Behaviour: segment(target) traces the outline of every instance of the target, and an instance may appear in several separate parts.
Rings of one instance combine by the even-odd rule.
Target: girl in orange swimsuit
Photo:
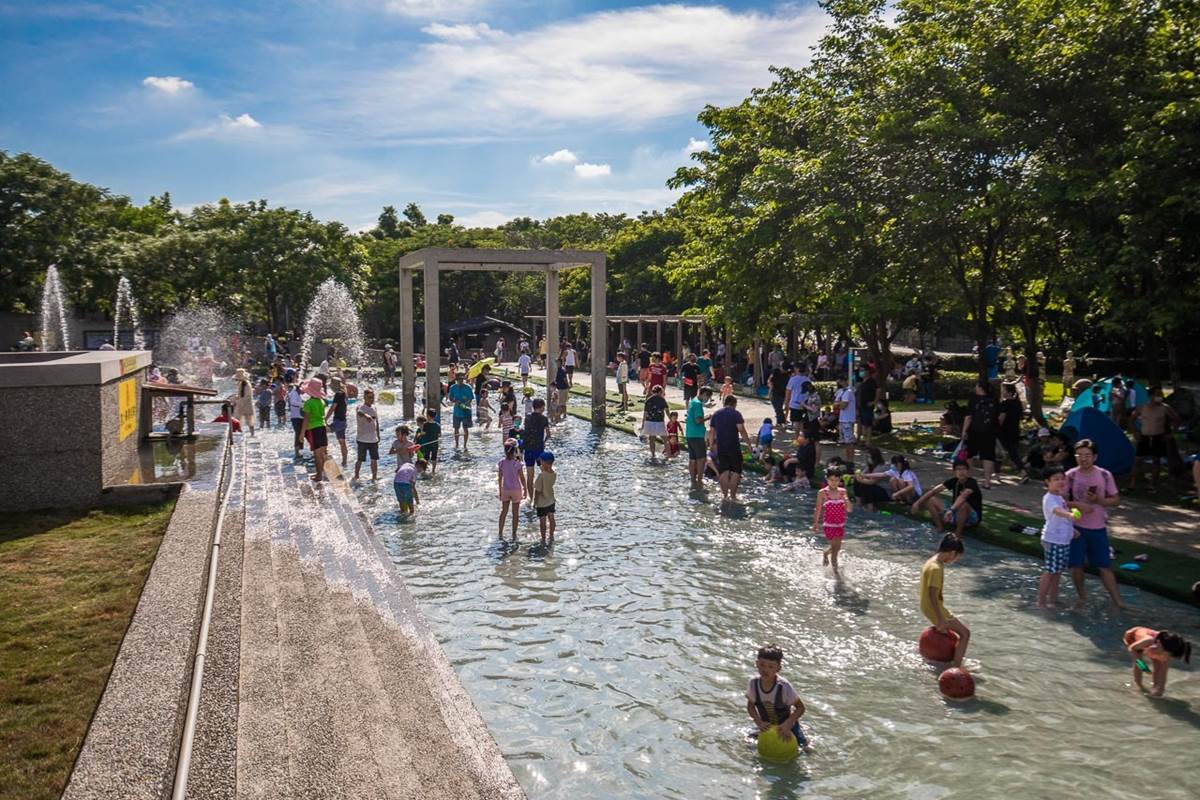
[[[842,486],[843,468],[840,464],[831,464],[825,469],[826,485],[819,491],[816,501],[813,526],[815,532],[823,533],[829,545],[823,552],[823,565],[832,565],[834,573],[838,573],[838,556],[844,536],[847,517],[850,511],[847,492]]]
[[[1191,644],[1178,634],[1170,631],[1157,631],[1144,627],[1135,627],[1126,631],[1123,638],[1133,661],[1132,669],[1134,680],[1138,687],[1144,689],[1142,675],[1143,670],[1152,673],[1152,688],[1149,695],[1157,697],[1164,693],[1170,658],[1180,658],[1186,663],[1190,663]]]

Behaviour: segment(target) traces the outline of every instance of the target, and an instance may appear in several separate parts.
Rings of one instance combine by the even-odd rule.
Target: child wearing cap
[[[555,531],[555,502],[554,487],[557,476],[553,467],[555,456],[551,451],[542,451],[538,457],[540,471],[533,484],[532,500],[539,521],[540,535],[542,545],[553,544]]]

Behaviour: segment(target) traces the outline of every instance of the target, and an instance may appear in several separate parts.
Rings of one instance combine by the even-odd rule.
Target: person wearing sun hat
[[[325,421],[324,385],[319,378],[311,378],[305,386],[305,392],[309,396],[302,406],[303,420],[301,435],[306,437],[313,451],[316,471],[312,479],[319,482],[323,479],[328,440],[328,433]]]

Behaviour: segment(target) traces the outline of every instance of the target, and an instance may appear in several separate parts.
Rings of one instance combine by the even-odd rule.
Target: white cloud
[[[539,159],[540,163],[553,165],[564,164],[573,164],[577,162],[579,158],[571,151],[565,148],[556,151]]]
[[[742,100],[752,88],[770,83],[770,65],[798,66],[809,60],[809,49],[823,33],[828,18],[819,8],[784,5],[775,13],[730,10],[719,6],[659,5],[587,14],[511,34],[490,28],[484,37],[477,26],[430,26],[426,31],[454,32],[418,46],[406,61],[395,67],[373,65],[342,94],[347,106],[329,108],[330,124],[347,126],[384,138],[462,129],[464,122],[475,132],[503,135],[594,123],[635,130],[665,119],[694,116],[706,103],[725,104]]]
[[[149,76],[143,79],[142,84],[147,87],[163,92],[170,95],[174,95],[195,88],[195,83],[176,76]]]
[[[709,150],[709,143],[705,140],[699,140],[689,137],[689,142],[683,149],[683,153],[690,156],[690,155],[701,152],[705,152]]]
[[[368,0],[369,4],[377,6],[387,12],[401,16],[423,19],[462,19],[474,15],[488,5],[487,0]]]
[[[467,227],[497,227],[520,215],[504,213],[492,210],[484,210],[455,217],[455,224]]]
[[[200,139],[237,138],[243,138],[256,135],[263,130],[263,125],[246,112],[235,117],[225,114],[220,114],[216,122],[189,129],[173,136],[171,141],[184,141]]]
[[[263,126],[248,113],[244,113],[234,118],[224,114],[221,115],[221,124],[227,127],[242,129],[257,129]]]
[[[581,178],[587,179],[607,176],[611,175],[611,166],[608,164],[579,163],[574,166],[574,171],[577,176]]]
[[[421,29],[425,33],[435,38],[450,41],[474,41],[486,38],[496,38],[503,33],[493,29],[486,23],[448,25],[435,22]]]

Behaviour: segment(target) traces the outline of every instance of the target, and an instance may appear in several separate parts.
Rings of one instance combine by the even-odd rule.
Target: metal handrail
[[[185,800],[203,681],[208,635],[215,599],[215,590],[223,526],[230,493],[232,474],[225,480],[226,471],[231,473],[233,440],[231,425],[227,435],[227,448],[222,466],[222,482],[223,486],[210,557],[205,597],[198,642],[193,665],[190,691],[178,756],[172,793],[172,800]]]

